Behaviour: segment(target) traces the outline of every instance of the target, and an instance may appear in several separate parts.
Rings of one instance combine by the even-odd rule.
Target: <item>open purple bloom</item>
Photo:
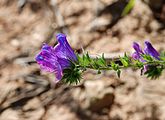
[[[40,65],[41,69],[45,70],[46,71],[55,73],[57,80],[61,80],[63,76],[63,70],[70,67],[71,66],[71,62],[73,63],[77,61],[77,58],[74,52],[70,46],[67,40],[65,35],[61,33],[60,33],[56,35],[57,41],[58,39],[58,44],[54,47],[50,46],[46,44],[43,44],[42,48],[38,55],[36,56],[36,60],[39,65]]]

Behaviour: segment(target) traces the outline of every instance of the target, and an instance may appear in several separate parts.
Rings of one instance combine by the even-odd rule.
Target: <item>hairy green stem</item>
[[[97,68],[93,67],[93,66],[91,63],[90,65],[83,67],[85,66],[78,65],[78,67],[85,69],[83,68],[87,69],[100,70],[113,70],[112,66],[110,65],[112,64],[107,64],[105,67],[99,66]],[[150,65],[161,66],[164,70],[165,68],[165,62],[164,61],[160,61],[156,60],[158,61],[152,61],[140,63],[142,64],[142,67],[140,67],[141,68],[143,68],[145,65]],[[131,68],[129,67],[134,68],[140,68],[138,67],[138,66],[132,62],[127,66],[120,65],[118,64],[119,65],[118,68],[118,69],[122,69]]]

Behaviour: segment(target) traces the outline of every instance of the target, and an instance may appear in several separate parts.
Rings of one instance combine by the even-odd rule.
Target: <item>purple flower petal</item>
[[[44,44],[40,53],[36,56],[36,60],[37,62],[41,67],[43,69],[47,71],[52,72],[55,70],[55,65],[53,63],[58,60],[55,58],[56,57],[52,55],[51,51],[51,47],[49,46]],[[46,47],[50,49],[46,49],[45,50],[45,46],[48,46]]]
[[[135,51],[132,55],[132,58],[136,60],[139,60],[140,58],[140,54],[139,54],[136,52]]]
[[[54,72],[56,77],[56,78],[58,81],[62,79],[63,73],[63,71],[59,63],[56,63],[56,68]]]
[[[68,58],[66,59],[70,59],[72,61],[77,61],[77,58],[74,52],[70,46],[67,40],[65,35],[61,33],[60,33],[56,35],[56,37],[58,41],[59,42],[57,46],[55,46],[55,51],[57,54],[60,50],[63,54],[58,54],[59,57],[64,57],[64,56]]]
[[[140,60],[141,62],[145,62],[145,61],[142,57],[141,55],[144,54],[144,53],[141,48],[139,44],[135,42],[133,43],[133,47],[135,50],[136,51],[132,54],[132,58],[136,60]]]
[[[139,44],[135,42],[133,43],[133,47],[138,54],[143,54],[143,52]]]
[[[148,54],[153,57],[159,60],[160,58],[159,57],[160,55],[157,51],[152,45],[150,42],[146,41],[145,42],[145,49],[144,50],[146,54]]]
[[[54,51],[53,47],[46,45],[48,44],[43,44],[41,51],[36,57],[36,60],[39,65],[40,65],[41,69],[49,72],[54,72],[56,75],[56,77],[59,81],[62,77],[62,69],[54,52]]]
[[[65,69],[70,67],[71,62],[68,60],[64,58],[61,58],[57,56],[58,61],[61,66],[62,69]]]

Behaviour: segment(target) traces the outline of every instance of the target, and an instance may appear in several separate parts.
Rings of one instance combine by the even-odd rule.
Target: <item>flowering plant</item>
[[[75,53],[69,44],[64,34],[61,33],[56,35],[56,39],[58,40],[58,44],[54,47],[50,46],[46,44],[43,44],[41,51],[37,54],[36,59],[37,63],[40,65],[41,69],[46,71],[55,73],[56,79],[57,82],[61,80],[62,81],[69,84],[81,82],[80,81],[82,73],[88,69],[98,70],[98,73],[101,73],[101,70],[113,70],[117,72],[118,77],[120,77],[121,69],[127,68],[130,67],[134,68],[141,69],[141,74],[143,74],[152,79],[155,79],[159,77],[164,69],[165,69],[165,52],[161,54],[155,49],[149,41],[145,41],[145,47],[143,51],[139,44],[135,42],[133,43],[133,47],[135,51],[130,58],[125,52],[124,57],[120,57],[117,59],[108,61],[104,58],[104,54],[102,54],[102,56],[94,58],[90,57],[91,56],[87,53],[86,53],[81,56]]]

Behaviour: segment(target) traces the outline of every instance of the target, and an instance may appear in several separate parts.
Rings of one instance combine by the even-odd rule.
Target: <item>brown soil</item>
[[[159,51],[165,50],[165,32],[164,28],[165,22],[165,5],[163,2],[158,10],[154,8],[154,4],[137,0],[133,10],[127,15],[121,18],[121,12],[126,4],[125,0],[115,1],[117,0],[0,0],[0,72],[0,120],[165,120],[165,89],[165,73],[157,80],[149,80],[143,76],[140,76],[140,71],[137,71],[130,69],[123,70],[120,79],[116,76],[114,72],[108,71],[103,71],[102,74],[96,75],[96,72],[92,71],[85,72],[81,83],[77,86],[71,86],[54,83],[54,75],[39,70],[39,66],[34,61],[34,57],[39,51],[41,46],[44,42],[52,45],[57,44],[53,34],[60,32],[67,34],[70,44],[77,52],[82,53],[82,48],[92,54],[97,54],[104,53],[117,55],[124,52],[132,53],[133,49],[131,48],[133,40],[143,44],[144,40],[149,39]],[[153,0],[147,0],[151,2]]]

